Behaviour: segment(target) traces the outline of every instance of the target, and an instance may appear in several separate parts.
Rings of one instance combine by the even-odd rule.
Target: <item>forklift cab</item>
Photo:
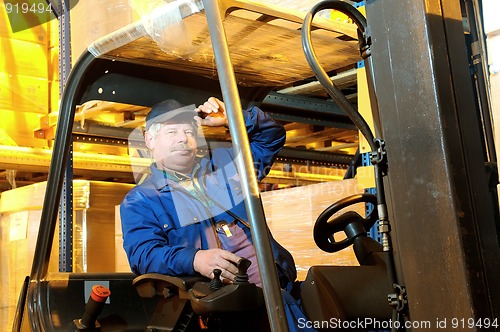
[[[354,16],[358,29],[351,24],[343,24],[295,11],[243,1],[226,2],[193,0],[169,2],[142,19],[94,42],[75,64],[70,74],[62,97],[52,159],[31,275],[27,279],[19,301],[14,330],[51,331],[186,331],[203,328],[203,318],[243,312],[243,316],[253,312],[268,328],[274,331],[287,331],[287,325],[261,203],[257,187],[243,122],[239,115],[243,107],[260,104],[273,89],[314,76],[300,46],[305,31],[313,35],[315,51],[308,51],[319,58],[327,72],[358,62],[369,47],[363,39],[362,25],[363,17],[351,6],[340,1],[330,1],[315,7],[316,12],[331,6]],[[229,286],[213,286],[219,281],[195,277],[172,277],[155,274],[138,276],[131,273],[98,273],[48,272],[48,263],[56,228],[58,211],[70,157],[75,114],[78,105],[97,100],[149,107],[165,99],[173,98],[187,104],[200,104],[211,96],[219,97],[226,104],[233,147],[241,156],[239,172],[246,195],[246,201],[263,287],[259,288],[245,280],[246,262],[240,263],[241,280]],[[310,269],[302,288],[301,300],[304,310],[310,321],[349,320],[368,316],[385,322],[395,317],[386,297],[395,291],[391,282],[392,260],[388,251],[381,244],[367,236],[367,232],[380,217],[381,192],[377,195],[365,194],[349,197],[333,204],[319,216],[314,229],[314,240],[322,250],[333,252],[353,244],[360,266],[317,266]],[[195,37],[181,54],[160,38],[175,26]],[[354,212],[337,213],[355,203],[371,204],[374,212],[366,217]],[[351,118],[374,143],[373,134],[367,134],[367,127],[359,113]],[[110,296],[99,297],[93,290],[96,283],[110,290]],[[345,231],[347,239],[336,243],[333,235]],[[140,138],[132,135],[129,144],[140,144]],[[227,330],[234,330],[235,325],[221,325]],[[241,320],[232,323],[241,328]],[[250,330],[255,330],[255,325],[248,325]]]

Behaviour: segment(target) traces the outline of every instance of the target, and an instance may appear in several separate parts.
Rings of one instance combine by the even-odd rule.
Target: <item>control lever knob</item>
[[[237,265],[238,271],[236,275],[234,284],[240,284],[249,283],[249,279],[248,276],[247,271],[251,264],[251,261],[245,258],[241,258],[238,262]]]
[[[222,271],[223,270],[218,269],[214,269],[213,271],[214,277],[210,282],[209,287],[210,289],[215,290],[222,288],[223,284],[222,280],[220,278]]]
[[[73,328],[75,332],[94,332],[101,331],[101,327],[97,319],[98,315],[102,312],[105,303],[107,299],[111,293],[107,287],[100,285],[93,285],[90,296],[87,303],[85,307],[85,311],[81,319],[75,319],[73,322]]]

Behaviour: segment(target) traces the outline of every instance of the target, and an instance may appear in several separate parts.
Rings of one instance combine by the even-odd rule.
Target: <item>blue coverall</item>
[[[158,273],[174,276],[195,275],[193,264],[195,253],[201,249],[220,248],[228,250],[239,256],[250,259],[252,263],[248,271],[250,281],[261,285],[260,277],[250,230],[245,222],[247,219],[243,196],[235,162],[235,156],[233,148],[216,148],[206,156],[198,160],[198,164],[190,175],[169,174],[151,165],[151,175],[146,181],[132,189],[126,196],[120,207],[124,245],[132,271],[137,274]],[[257,107],[253,107],[243,112],[256,172],[259,182],[267,175],[278,153],[285,143],[286,135],[285,129]],[[296,270],[293,258],[289,252],[275,241],[271,235],[271,244],[281,284],[284,289],[289,288],[296,278]],[[290,301],[291,296],[284,296],[285,303],[290,302],[291,306],[285,305],[287,311],[301,310]],[[181,181],[193,181],[191,186],[194,190],[186,190]]]

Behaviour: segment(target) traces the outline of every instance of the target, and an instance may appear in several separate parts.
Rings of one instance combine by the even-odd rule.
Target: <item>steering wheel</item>
[[[320,214],[315,223],[313,234],[316,245],[322,250],[326,252],[334,252],[339,251],[347,247],[351,244],[353,239],[347,238],[341,241],[337,242],[334,237],[335,233],[342,231],[350,224],[356,222],[360,222],[363,226],[365,230],[368,230],[374,225],[378,218],[378,214],[376,211],[377,198],[374,194],[365,193],[349,196],[338,201],[327,208]],[[363,202],[373,204],[373,209],[366,218],[362,217],[356,211],[348,211],[336,217],[329,221],[330,217],[345,207]]]

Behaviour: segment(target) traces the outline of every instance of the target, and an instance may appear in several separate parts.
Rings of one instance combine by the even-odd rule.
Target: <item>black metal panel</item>
[[[500,268],[500,252],[491,197],[486,179],[482,144],[468,63],[459,1],[389,0],[368,0],[366,4],[367,19],[373,42],[372,50],[373,68],[383,137],[386,141],[389,169],[386,181],[390,217],[393,227],[393,238],[400,281],[407,287],[410,312],[412,321],[430,321],[436,329],[436,320],[447,319],[449,328],[452,319],[485,318],[499,317],[500,304],[498,272]]]
[[[183,72],[161,68],[156,68],[121,62],[102,59],[97,59],[92,66],[93,75],[88,77],[88,88],[80,103],[91,100],[103,100],[150,107],[156,103],[169,98],[174,98],[184,103],[197,104],[204,102],[210,96],[222,97],[218,80],[206,78]],[[252,103],[259,103],[271,89],[259,87],[239,87],[243,108]]]
[[[66,274],[62,273],[52,275],[40,282],[42,304],[40,309],[47,323],[46,328],[50,328],[50,331],[77,331],[72,325],[73,320],[81,319],[85,312],[85,306],[88,300],[91,287],[96,284],[102,285],[108,288],[111,294],[102,311],[97,318],[102,331],[145,331],[155,309],[159,298],[141,298],[131,283],[136,276],[130,273],[121,273],[103,274],[90,273],[82,274],[76,273]],[[22,331],[29,331],[27,320],[23,320],[23,326]],[[44,326],[37,326],[42,330]],[[21,310],[27,310],[21,306]]]

